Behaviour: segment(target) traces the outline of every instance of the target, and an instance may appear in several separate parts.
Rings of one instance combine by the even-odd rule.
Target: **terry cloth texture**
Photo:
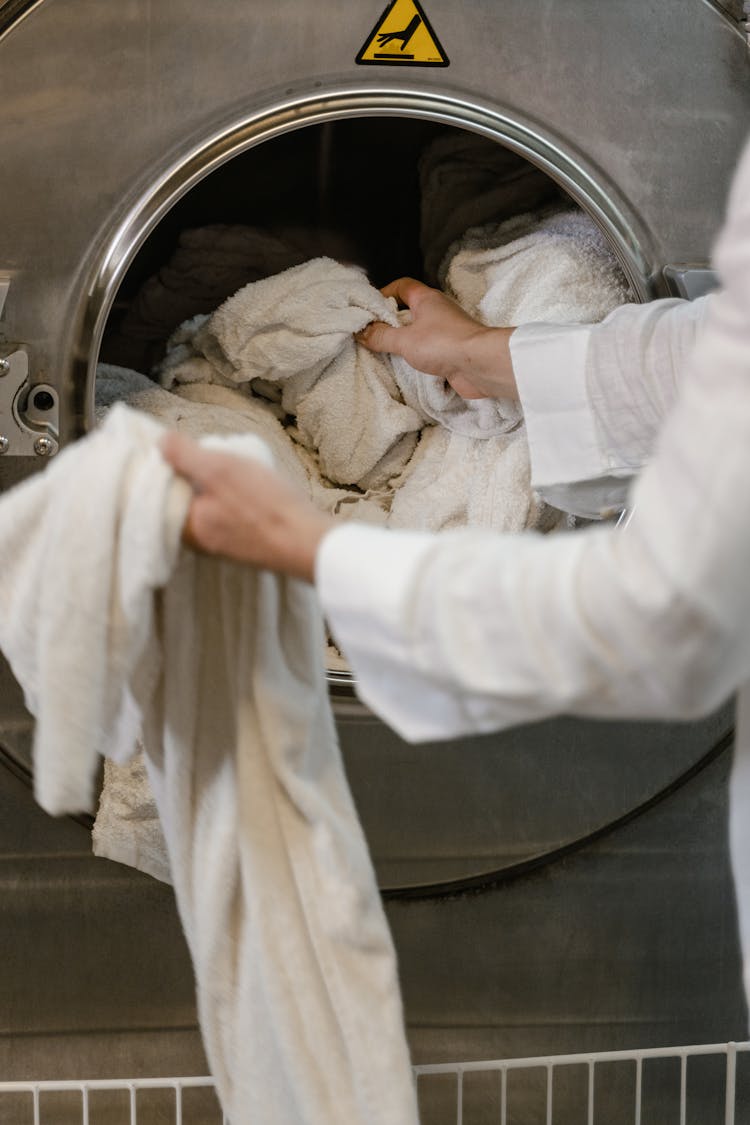
[[[558,324],[593,323],[601,320],[616,307],[632,299],[632,292],[601,231],[589,217],[577,209],[555,209],[540,213],[518,215],[500,224],[494,223],[470,230],[452,246],[441,270],[441,283],[466,311],[489,325],[515,325],[539,322]]]
[[[159,418],[164,424],[196,437],[209,433],[251,433],[261,437],[271,450],[275,465],[297,484],[320,509],[342,518],[355,518],[379,525],[385,522],[386,512],[369,494],[349,489],[337,488],[322,479],[314,465],[281,424],[276,408],[264,398],[243,393],[240,389],[212,384],[176,385],[169,392],[140,372],[101,363],[97,369],[96,400],[97,417],[100,421],[112,405],[120,401]]]
[[[234,386],[248,394],[265,395],[293,425],[287,428],[311,476],[324,486],[346,487],[378,504],[391,525],[433,530],[469,523],[480,509],[490,518],[489,526],[505,530],[536,526],[540,510],[528,487],[528,458],[522,474],[508,474],[503,488],[487,469],[516,437],[522,419],[517,404],[487,400],[466,401],[441,382],[387,356],[373,355],[351,336],[376,318],[397,326],[396,306],[371,286],[361,270],[323,258],[315,260],[240,290],[209,318],[195,318],[176,333],[158,375],[165,387]],[[428,459],[431,474],[440,471],[440,484],[425,498],[423,476]],[[459,459],[464,464],[459,478],[453,475]],[[479,446],[493,441],[494,453]],[[438,427],[446,432],[440,440],[434,432]]]
[[[344,775],[322,666],[323,626],[314,591],[304,584],[178,549],[189,494],[157,451],[161,425],[119,404],[91,436],[65,450],[45,472],[0,499],[0,522],[4,522],[0,639],[36,720],[34,772],[37,800],[51,814],[71,813],[90,808],[99,753],[127,758],[140,725],[147,766],[166,841],[177,902],[194,965],[201,1029],[224,1111],[234,1125],[286,1125],[417,1124],[417,1111],[403,1026],[394,952],[366,846]],[[245,436],[212,441],[240,455],[269,457],[261,441]]]
[[[102,788],[92,834],[92,846],[94,854],[132,867],[166,883],[172,882],[167,846],[148,774],[141,738],[136,741],[136,752],[130,760],[121,763],[105,758]]]

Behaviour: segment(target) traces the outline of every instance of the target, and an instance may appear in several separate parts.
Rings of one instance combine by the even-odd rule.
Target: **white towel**
[[[152,624],[153,590],[165,582],[175,561],[189,488],[166,472],[153,438],[161,430],[152,420],[117,406],[105,426],[87,440],[64,449],[47,468],[0,498],[0,569],[0,643],[23,690],[27,707],[36,718],[34,741],[35,796],[42,807],[53,815],[94,808],[98,755],[122,744],[131,750],[137,731],[137,715],[125,688],[132,676],[146,683],[156,671],[150,660],[141,659]]]
[[[160,374],[163,385],[197,381],[247,384],[258,379],[279,388],[282,410],[295,417],[299,442],[316,456],[322,474],[333,484],[373,488],[382,487],[404,467],[414,449],[423,418],[402,400],[388,362],[359,345],[351,336],[376,318],[396,323],[394,303],[386,301],[369,283],[362,271],[322,257],[241,289],[204,323],[197,323],[192,343],[196,356],[185,356],[186,341],[181,339],[177,365],[168,353]]]
[[[176,384],[172,391],[167,391],[139,372],[100,363],[97,369],[96,400],[97,419],[102,420],[111,405],[121,401],[136,409],[145,411],[169,426],[196,438],[206,434],[250,433],[261,437],[270,449],[275,466],[299,486],[319,509],[343,519],[354,519],[381,526],[385,521],[390,500],[379,493],[336,488],[323,479],[314,457],[295,442],[289,431],[280,424],[274,405],[265,399],[245,394],[236,388],[210,383]]]
[[[522,434],[515,433],[479,440],[453,434],[439,427],[431,427],[425,431],[407,469],[397,484],[387,523],[394,528],[435,531],[470,526],[484,527],[500,532],[513,532],[532,527],[538,530],[550,530],[565,520],[560,513],[545,506],[531,490],[528,451]]]
[[[416,435],[425,425],[436,424],[468,437],[486,438],[515,429],[522,416],[516,404],[491,400],[464,400],[442,381],[412,368],[402,359],[371,354],[351,336],[376,318],[394,326],[401,324],[394,299],[387,300],[370,285],[362,271],[322,257],[241,289],[210,317],[198,317],[182,326],[170,341],[168,353],[158,372],[162,384],[213,383],[239,386],[262,382],[262,392],[277,386],[282,410],[296,419],[299,440],[317,459],[322,473],[331,483],[365,488],[382,487],[405,468],[416,446]]]
[[[142,415],[116,405],[101,428],[63,452],[46,471],[0,499],[2,586],[0,597],[0,639],[36,720],[34,759],[36,796],[44,808],[57,814],[91,808],[98,755],[128,756],[140,718],[150,778],[165,834],[178,907],[194,964],[201,1030],[224,1110],[234,1125],[357,1125],[416,1125],[417,1114],[402,1020],[394,954],[369,857],[343,771],[322,668],[323,627],[314,591],[303,584],[179,549],[179,535],[189,498],[187,485],[175,478],[156,448],[161,426]],[[256,438],[222,439],[235,453],[268,456]]]
[[[471,229],[451,247],[443,273],[445,288],[467,312],[491,326],[515,325],[537,322],[561,324],[598,322],[616,307],[632,299],[632,293],[617,261],[600,230],[589,216],[578,209],[557,209],[518,215],[505,222]]]

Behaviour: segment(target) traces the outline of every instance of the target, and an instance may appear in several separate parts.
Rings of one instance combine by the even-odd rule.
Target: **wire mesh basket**
[[[750,1042],[463,1062],[418,1065],[413,1067],[422,1125],[727,1125],[750,1125]],[[6,1125],[229,1125],[219,1106],[211,1077],[175,1077],[135,1079],[0,1082],[0,1124]]]

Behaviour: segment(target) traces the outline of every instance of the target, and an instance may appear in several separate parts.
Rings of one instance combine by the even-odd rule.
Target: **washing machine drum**
[[[509,0],[501,5],[443,0],[394,0],[385,10],[367,0],[328,0],[324,3],[168,0],[157,5],[8,0],[0,6],[0,84],[4,143],[0,254],[4,373],[0,386],[0,483],[11,485],[93,425],[98,360],[146,370],[162,355],[169,332],[186,315],[207,311],[240,285],[274,269],[193,279],[196,291],[169,289],[180,254],[200,230],[259,229],[293,247],[277,267],[323,253],[362,265],[377,285],[405,272],[438,281],[441,258],[463,227],[561,201],[582,208],[601,229],[638,301],[673,293],[691,297],[711,286],[710,250],[750,113],[748,50],[739,1],[635,0],[614,6],[574,0],[552,14],[547,0]],[[559,853],[646,805],[689,773],[729,736],[727,714],[682,728],[556,722],[442,747],[406,747],[356,703],[343,675],[332,686],[349,771],[383,885],[399,890],[473,882]],[[5,757],[21,772],[29,769],[28,726],[18,694],[4,670],[0,722]],[[512,168],[518,193],[501,214],[494,210],[499,167]],[[174,302],[154,316],[148,301],[156,285]],[[430,161],[430,209],[424,207],[425,161]],[[458,205],[448,192],[463,182]]]

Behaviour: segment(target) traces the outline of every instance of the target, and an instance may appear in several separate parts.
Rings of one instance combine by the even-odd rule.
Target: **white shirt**
[[[651,459],[660,427],[675,401],[698,330],[705,317],[709,298],[694,301],[662,300],[645,305],[627,305],[615,310],[600,325],[561,327],[536,323],[517,329],[511,337],[511,356],[525,418],[532,466],[532,484],[552,506],[593,519],[608,517],[623,508],[632,479]]]
[[[750,966],[750,555],[750,150],[746,149],[730,197],[729,214],[714,255],[723,290],[692,305],[670,301],[619,309],[598,327],[530,327],[513,334],[513,358],[526,416],[536,486],[589,512],[622,504],[624,480],[643,468],[627,499],[633,515],[624,527],[603,526],[545,537],[530,533],[504,536],[473,530],[432,534],[400,532],[347,524],[327,534],[317,561],[317,586],[330,626],[356,677],[358,694],[369,707],[408,740],[438,739],[498,729],[560,713],[617,718],[687,718],[708,712],[740,688],[739,717],[732,789],[731,840],[745,963]]]
[[[564,713],[614,718],[689,718],[704,714],[740,688],[739,715],[731,798],[731,846],[746,972],[746,991],[750,993],[750,468],[750,153],[746,150],[732,188],[728,217],[714,255],[723,289],[693,306],[670,302],[620,309],[598,327],[531,327],[515,334],[513,350],[534,462],[534,481],[548,493],[588,480],[584,507],[622,503],[622,480],[646,464],[627,498],[633,516],[626,524],[549,535],[454,531],[437,534],[395,532],[346,524],[326,535],[317,561],[317,586],[331,628],[352,668],[363,701],[408,740],[450,738]],[[666,413],[653,456],[654,438]]]

